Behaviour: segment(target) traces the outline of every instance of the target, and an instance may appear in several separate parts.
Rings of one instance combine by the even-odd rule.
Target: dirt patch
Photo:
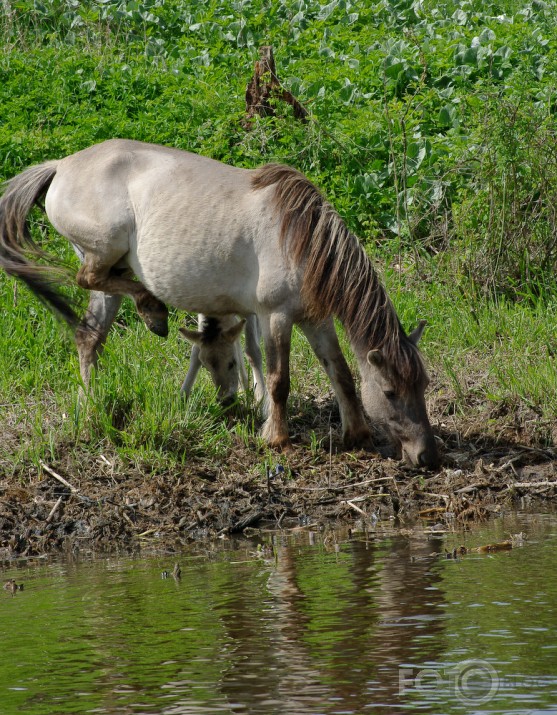
[[[467,521],[487,518],[507,506],[532,506],[534,501],[552,499],[557,492],[556,451],[539,445],[539,425],[528,411],[518,415],[516,410],[501,415],[500,405],[496,416],[483,414],[482,420],[458,418],[448,410],[435,428],[443,451],[443,467],[435,473],[412,469],[397,461],[365,452],[342,452],[328,426],[304,423],[304,417],[293,418],[294,446],[290,453],[269,457],[269,453],[238,438],[225,459],[217,462],[193,459],[172,473],[154,473],[148,464],[131,466],[108,452],[94,456],[70,444],[61,461],[0,481],[0,558],[7,559],[66,550],[106,551],[170,550],[182,548],[188,542],[271,527],[278,529],[318,529],[331,524],[371,530],[379,520],[397,519],[400,525],[427,518],[435,528],[452,528]],[[312,443],[312,434],[320,437],[319,443]],[[497,430],[485,427],[493,421]]]

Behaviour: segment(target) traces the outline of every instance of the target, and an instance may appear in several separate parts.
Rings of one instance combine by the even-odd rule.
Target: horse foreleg
[[[276,313],[260,318],[267,360],[267,387],[269,399],[269,414],[262,428],[262,436],[272,448],[286,448],[290,445],[286,416],[286,407],[290,387],[289,362],[292,322],[290,318],[285,315]]]
[[[371,433],[357,395],[354,379],[340,347],[332,319],[327,319],[324,323],[318,324],[304,322],[300,326],[329,378],[338,401],[341,418],[343,434],[343,442],[347,448],[368,444],[371,440]]]
[[[129,295],[134,301],[138,312],[144,321],[149,330],[162,337],[166,337],[168,333],[168,308],[147,290],[139,281],[130,279],[124,275],[118,275],[113,264],[107,265],[89,253],[84,259],[83,263],[77,274],[76,279],[79,286],[88,290],[93,290],[115,295]]]
[[[265,379],[263,371],[262,356],[260,345],[261,332],[257,315],[253,314],[246,319],[245,336],[245,352],[251,367],[253,376],[255,398],[257,403],[261,403],[265,416],[267,416],[268,405],[265,404],[266,398]]]
[[[92,369],[96,366],[98,358],[102,351],[110,328],[115,318],[122,301],[122,296],[109,295],[104,293],[93,291],[90,295],[87,311],[83,320],[76,330],[75,336],[79,358],[81,378],[85,387],[89,384]]]

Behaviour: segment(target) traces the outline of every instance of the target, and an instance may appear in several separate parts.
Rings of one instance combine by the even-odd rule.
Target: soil
[[[93,457],[76,443],[58,451],[66,455],[55,464],[42,464],[41,469],[0,480],[0,559],[5,560],[63,551],[100,552],[174,551],[193,541],[242,533],[250,535],[262,529],[291,530],[315,530],[341,525],[352,530],[372,530],[387,519],[401,526],[425,519],[435,529],[455,529],[473,520],[485,519],[507,508],[531,507],[553,499],[557,492],[556,449],[541,445],[548,435],[541,437],[538,416],[527,410],[497,408],[497,412],[467,418],[452,414],[450,402],[433,405],[432,416],[442,415],[434,424],[442,452],[443,466],[434,473],[411,468],[399,461],[366,451],[344,452],[338,442],[338,424],[316,425],[316,415],[330,413],[332,409],[310,409],[292,418],[293,449],[269,463],[269,453],[238,438],[225,459],[214,463],[195,458],[172,474],[154,473],[148,464],[131,467],[109,452]],[[311,444],[312,431],[321,438],[319,445]],[[388,449],[378,436],[380,451],[384,454]]]

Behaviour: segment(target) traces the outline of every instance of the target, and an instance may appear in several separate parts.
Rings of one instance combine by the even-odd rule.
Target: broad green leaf
[[[466,25],[466,24],[468,20],[468,16],[466,12],[459,8],[453,13],[452,18],[458,25]]]
[[[338,6],[338,0],[333,0],[332,2],[326,5],[322,6],[317,16],[317,20],[324,20],[328,18],[331,14]]]

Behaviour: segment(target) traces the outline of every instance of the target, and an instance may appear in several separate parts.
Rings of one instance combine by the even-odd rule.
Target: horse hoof
[[[148,329],[155,334],[161,337],[167,337],[169,332],[168,321],[168,310],[149,311],[143,310],[142,311],[138,311]]]
[[[292,443],[288,437],[286,438],[281,438],[273,440],[268,443],[269,447],[276,450],[284,453],[293,451]]]
[[[150,331],[159,336],[164,338],[168,336],[169,330],[168,323],[168,319],[166,315],[164,318],[155,317],[150,315],[145,315],[143,316],[145,324]]]
[[[168,323],[168,309],[166,305],[153,296],[146,290],[140,297],[136,299],[136,307],[138,312],[148,329],[155,334],[161,337],[167,337],[169,332]]]

